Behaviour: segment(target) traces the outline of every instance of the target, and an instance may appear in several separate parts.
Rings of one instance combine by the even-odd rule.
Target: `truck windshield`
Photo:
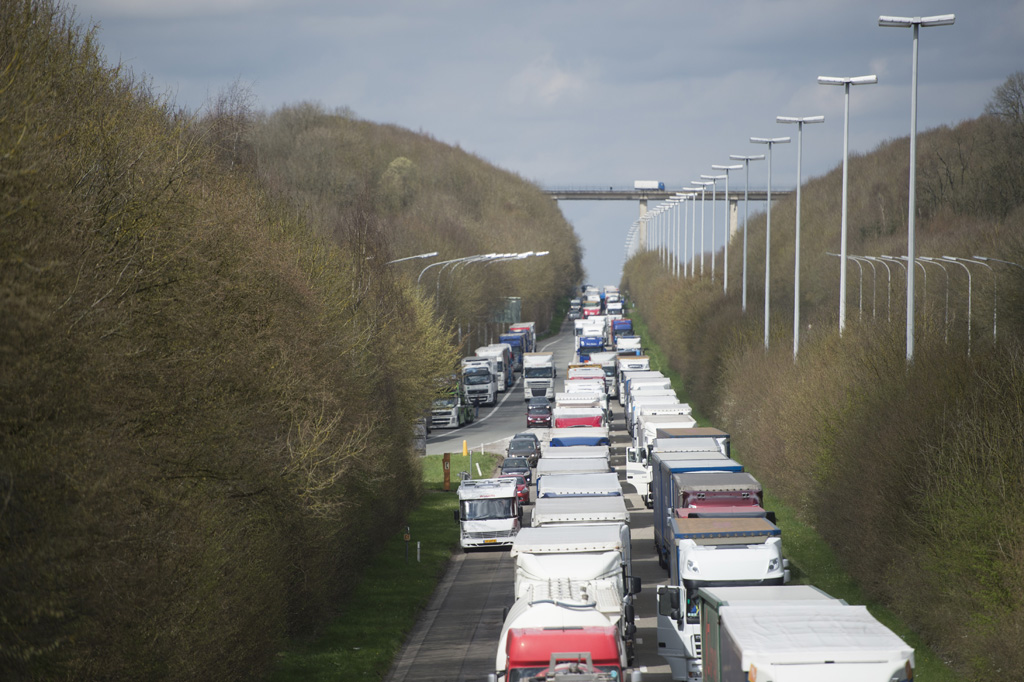
[[[491,375],[489,371],[485,369],[481,370],[467,370],[464,374],[464,380],[467,385],[476,385],[487,384],[491,382]]]
[[[513,518],[514,498],[492,498],[490,499],[466,500],[461,501],[461,520],[495,520]]]
[[[525,378],[553,378],[553,368],[549,367],[528,367],[524,369],[524,374]]]
[[[445,398],[437,399],[433,401],[433,407],[438,409],[451,408],[456,406],[457,400],[454,396],[450,398]]]

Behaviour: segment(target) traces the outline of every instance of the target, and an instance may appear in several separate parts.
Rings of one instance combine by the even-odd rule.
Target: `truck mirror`
[[[453,509],[453,514],[455,522],[459,522],[460,520],[460,514],[458,509],[454,510]]]
[[[488,682],[497,682],[497,674],[493,673],[489,673],[487,677]]]
[[[632,595],[640,594],[641,590],[641,578],[637,577],[630,576],[628,579],[628,593]]]
[[[772,511],[767,511],[766,514],[766,518],[770,523],[775,524],[776,524],[776,512]]]
[[[630,682],[642,682],[643,678],[642,671],[638,670],[632,670],[630,678]]]

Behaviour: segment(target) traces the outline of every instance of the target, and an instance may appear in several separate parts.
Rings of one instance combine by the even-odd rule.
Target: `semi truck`
[[[547,447],[552,448],[578,446],[603,446],[610,449],[611,443],[608,429],[605,425],[600,427],[582,427],[555,429],[550,429]]]
[[[605,496],[603,497],[556,497],[537,499],[530,520],[533,527],[567,525],[572,526],[609,523],[616,524],[629,522],[630,517],[623,496]]]
[[[652,493],[654,541],[660,567],[668,568],[672,541],[672,521],[674,517],[700,512],[707,514],[720,513],[739,514],[746,510],[753,514],[765,515],[761,503],[761,486],[751,474],[742,471],[742,465],[715,452],[709,452],[706,458],[698,459],[696,453],[655,454],[653,465]],[[693,510],[685,509],[692,506]]]
[[[673,542],[671,554],[669,585],[658,587],[658,652],[669,664],[674,680],[698,681],[701,676],[702,641],[697,596],[700,587],[730,585],[743,586],[781,585],[789,581],[789,572],[781,548],[781,532],[775,524],[763,517],[713,516],[705,518],[673,518],[671,525]]]
[[[495,662],[496,673],[488,680],[508,682],[526,682],[538,679],[589,682],[619,682],[628,668],[627,651],[616,622],[600,611],[590,596],[581,590],[555,585],[534,587],[509,609],[500,634]],[[633,682],[638,682],[643,678],[639,670],[632,670],[629,679]]]
[[[701,452],[719,452],[726,457],[730,456],[730,436],[723,431],[710,427],[676,427],[671,421],[673,417],[652,417],[644,417],[645,423],[654,428],[654,437],[650,438],[647,430],[639,436],[643,439],[643,443],[626,449],[626,482],[633,487],[642,498],[647,506],[651,506],[652,461],[655,453],[660,453],[666,458],[670,453]],[[657,420],[667,420],[659,424]]]
[[[523,355],[523,371],[524,399],[528,400],[533,397],[546,397],[551,401],[554,397],[554,384],[555,372],[552,352],[530,352]]]
[[[521,332],[526,335],[526,343],[523,351],[527,353],[536,351],[536,344],[537,340],[536,331],[536,322],[521,322],[510,325],[509,330],[511,333]]]
[[[869,613],[865,606],[852,605],[805,584],[770,587],[709,587],[698,590],[704,682],[803,682],[807,680],[827,680],[831,682],[911,682],[914,676],[915,650]]]
[[[622,492],[616,473],[594,473],[590,474],[558,474],[546,476],[537,482],[537,498],[554,497],[576,497],[621,496]]]
[[[633,599],[640,591],[640,579],[631,576],[630,531],[627,524],[603,524],[582,526],[556,526],[524,528],[517,537],[510,551],[514,564],[514,594],[519,598],[546,589],[553,593],[577,593],[590,599],[597,609],[616,625],[626,652],[627,664],[632,664],[634,656],[634,637],[636,630],[634,619]]]
[[[511,545],[522,525],[522,510],[517,497],[517,483],[515,478],[497,478],[495,479],[472,479],[462,481],[458,488],[459,509],[454,511],[455,520],[460,523],[460,544],[463,549],[479,547]]]
[[[652,387],[647,389],[647,385],[637,386],[635,392],[628,405],[624,410],[624,414],[627,431],[631,436],[635,431],[635,424],[637,415],[642,408],[671,407],[684,405],[679,400],[674,390],[670,388],[664,389]]]
[[[620,357],[619,392],[618,399],[621,406],[625,409],[627,402],[629,393],[631,386],[646,382],[656,383],[663,388],[671,386],[671,382],[663,373],[658,370],[642,369],[630,369],[622,370],[622,360]]]
[[[568,474],[599,473],[606,473],[612,470],[607,459],[596,457],[585,457],[581,458],[543,458],[537,462],[536,475],[538,482],[543,475]]]
[[[599,427],[606,424],[606,410],[602,407],[594,407],[556,406],[552,413],[552,427],[559,428]]]
[[[521,371],[523,368],[523,356],[526,351],[527,339],[527,332],[509,332],[499,335],[499,343],[509,344],[512,353],[514,370]]]
[[[653,180],[638,180],[634,182],[634,190],[656,190],[663,191],[665,188],[664,182]]]
[[[467,402],[459,375],[452,375],[446,387],[442,389],[432,403],[430,419],[431,428],[458,428],[475,420],[476,408]]]
[[[475,354],[478,357],[484,357],[493,358],[496,364],[497,388],[498,392],[505,392],[514,384],[515,378],[514,370],[512,360],[511,348],[508,344],[500,343],[480,347],[476,349]]]
[[[462,379],[468,401],[476,405],[484,405],[493,406],[497,400],[497,389],[498,385],[496,360],[492,357],[483,357],[473,356],[462,359]]]

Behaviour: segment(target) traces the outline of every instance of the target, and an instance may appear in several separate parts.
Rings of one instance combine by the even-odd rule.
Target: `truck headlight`
[[[771,559],[770,560],[768,566],[768,572],[774,572],[779,570],[780,566],[780,559],[776,557]]]
[[[687,559],[686,567],[688,572],[695,574],[699,574],[699,567],[697,563],[694,559],[690,558],[691,559]]]

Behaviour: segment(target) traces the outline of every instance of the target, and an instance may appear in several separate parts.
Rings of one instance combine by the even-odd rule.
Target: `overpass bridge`
[[[642,220],[646,214],[649,201],[661,202],[670,199],[680,192],[693,190],[693,188],[668,188],[664,190],[644,190],[627,187],[617,187],[613,186],[601,186],[542,187],[543,191],[557,201],[571,200],[586,201],[636,201],[639,205],[639,218]],[[734,190],[731,186],[727,198],[724,188],[714,193],[716,200],[728,201],[730,238],[738,230],[738,204],[744,197],[744,190]],[[748,201],[766,202],[768,198],[767,188],[751,188],[747,190]],[[781,189],[772,188],[772,199],[788,196],[795,191],[789,188]],[[646,231],[642,226],[640,237],[641,249],[646,240]],[[710,200],[713,196],[711,190],[705,190],[705,199]]]

